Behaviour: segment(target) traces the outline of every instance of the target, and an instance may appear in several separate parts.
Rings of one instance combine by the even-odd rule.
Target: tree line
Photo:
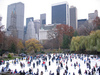
[[[88,51],[93,52],[100,52],[100,18],[98,17],[97,16],[95,20],[92,20],[94,21],[90,24],[87,24],[83,27],[78,30],[81,32],[77,32],[81,35],[77,36],[76,36],[72,38],[70,47],[71,51],[79,51],[84,52]]]
[[[37,40],[36,39],[22,40],[12,36],[6,36],[4,31],[1,30],[5,27],[3,26],[1,26],[0,29],[0,51],[6,50],[10,52],[17,53],[18,53],[18,54],[22,52],[31,53],[31,54],[34,53],[41,51],[41,49],[60,49],[58,50],[63,49],[70,49],[72,51],[86,51],[84,50],[91,51],[100,51],[99,45],[100,41],[100,35],[99,37],[100,31],[99,31],[100,29],[100,18],[98,17],[91,23],[86,22],[85,25],[84,25],[80,28],[76,30],[72,29],[74,28],[68,25],[62,24],[57,25],[46,33],[48,33],[48,40],[44,40],[43,43],[41,43]]]
[[[2,51],[6,52],[17,53],[17,54],[22,53],[33,53],[39,51],[40,51],[41,47],[42,49],[43,47],[39,42],[38,40],[34,39],[25,40],[25,41],[12,36],[7,36],[5,33],[5,31],[3,31],[4,27],[3,25],[1,26],[0,27],[0,51],[2,55]]]

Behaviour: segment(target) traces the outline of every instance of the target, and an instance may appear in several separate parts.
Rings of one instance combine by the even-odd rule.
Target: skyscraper
[[[45,27],[43,26],[46,25],[46,14],[40,14],[40,28],[41,28]]]
[[[26,40],[34,38],[35,39],[36,39],[35,28],[34,29],[34,24],[32,20],[30,20],[27,27],[26,37],[25,35],[26,39]]]
[[[28,17],[30,18],[26,18],[26,27],[31,19],[34,23],[34,18],[32,17]]]
[[[14,37],[18,37],[18,32],[16,26],[16,21],[17,17],[16,16],[16,12],[14,10],[11,15],[11,23],[9,27],[7,28],[9,32],[10,30],[10,34]]]
[[[2,17],[0,15],[0,27],[2,25],[1,20],[2,22]]]
[[[79,19],[78,22],[78,28],[80,28],[85,25],[86,22],[87,24],[88,20],[86,19]]]
[[[77,23],[77,8],[73,6],[71,6],[70,11],[70,26],[71,26],[75,29],[77,29],[78,28]]]
[[[98,11],[96,10],[95,9],[94,13],[89,13],[88,16],[88,22],[91,23],[92,23],[93,20],[97,17],[98,17]]]
[[[67,2],[63,2],[61,3],[53,4],[52,7],[52,24],[57,23],[65,24],[70,25],[70,21],[69,8],[69,4]]]
[[[16,29],[14,30],[17,30],[17,36],[18,38],[23,40],[24,34],[24,4],[20,2],[16,3],[13,4],[9,5],[8,4],[7,17],[7,31],[8,33],[13,31],[10,30],[13,25],[15,26]],[[12,15],[12,13],[16,15],[16,17],[15,19],[13,14],[13,18],[11,17]],[[13,34],[8,34],[11,35]],[[13,19],[13,20],[12,21],[12,19]],[[16,25],[14,25],[14,24],[15,24]],[[9,30],[9,28],[10,28],[10,29]]]
[[[30,18],[26,18],[26,26],[24,28],[24,40],[25,38],[26,33],[27,31],[27,27],[30,20],[32,20],[34,23],[34,18],[32,17],[28,17]]]
[[[37,39],[39,39],[39,34],[40,24],[40,20],[34,20],[34,24],[36,36]]]

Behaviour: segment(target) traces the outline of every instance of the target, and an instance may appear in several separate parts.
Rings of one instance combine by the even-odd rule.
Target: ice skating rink
[[[52,74],[53,73],[55,74],[53,75],[57,75],[57,68],[59,65],[60,69],[60,75],[63,75],[64,71],[65,73],[66,65],[68,66],[68,75],[70,72],[70,75],[74,75],[73,74],[74,71],[75,75],[80,75],[78,74],[79,66],[79,65],[77,65],[75,70],[74,65],[74,63],[78,62],[78,64],[80,64],[80,70],[81,68],[82,75],[87,75],[85,74],[84,73],[86,69],[88,73],[89,70],[91,73],[93,66],[95,67],[96,62],[99,68],[100,64],[100,59],[98,58],[94,58],[88,57],[90,59],[91,63],[90,62],[91,68],[92,69],[87,68],[86,64],[88,61],[87,62],[87,56],[81,55],[80,55],[79,59],[77,54],[67,54],[69,55],[65,54],[65,55],[63,54],[51,54],[50,53],[51,57],[50,61],[48,55],[45,54],[43,55],[39,58],[35,57],[36,58],[35,60],[33,56],[33,61],[32,61],[30,66],[26,63],[29,61],[26,61],[26,57],[23,58],[23,61],[22,59],[17,61],[19,62],[15,64],[14,64],[11,62],[15,60],[13,60],[5,61],[5,64],[0,66],[0,73],[2,68],[2,67],[6,67],[6,63],[9,62],[10,63],[9,67],[12,71],[13,73],[16,68],[19,73],[20,69],[22,72],[24,69],[25,72],[29,71],[29,67],[30,69],[31,67],[33,74],[37,72],[37,69],[39,69],[39,75],[40,75],[41,71],[43,71],[43,75],[49,75],[50,70]],[[42,65],[42,64],[44,60],[42,60],[42,56],[43,56],[47,57],[47,61],[45,61],[45,65],[47,65],[47,71],[45,71],[45,67],[43,66]],[[41,60],[40,66],[39,64],[37,67],[36,63],[38,60]],[[20,62],[25,64],[25,67],[21,68],[20,63]],[[57,56],[61,56],[61,59],[60,60],[56,60]],[[60,66],[60,61],[63,65],[63,67]],[[55,57],[54,61],[52,61],[52,57]],[[33,68],[33,63],[35,63],[35,68]],[[96,71],[96,75],[100,75],[98,73],[98,71]],[[51,63],[50,67],[49,65],[49,60]],[[68,62],[67,59],[65,57],[66,56],[68,57]],[[84,60],[86,60],[86,62],[84,65]],[[72,61],[71,63],[70,59],[71,57]],[[59,61],[57,65],[56,61]],[[83,57],[83,61],[82,59]],[[97,68],[95,69],[97,70]],[[67,64],[66,63],[67,61]]]

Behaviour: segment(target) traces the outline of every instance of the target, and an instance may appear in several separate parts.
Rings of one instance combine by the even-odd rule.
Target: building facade
[[[96,10],[95,9],[94,13],[89,13],[88,16],[88,22],[91,23],[97,16],[98,18],[98,11]]]
[[[45,39],[45,41],[50,39],[48,35],[50,34],[47,32],[52,32],[55,27],[56,29],[56,25],[59,25],[57,24],[49,24],[51,25],[46,25],[41,29],[39,29],[39,41],[44,41]]]
[[[40,20],[34,20],[34,24],[36,36],[37,40],[39,40],[39,34],[40,24]]]
[[[0,16],[0,27],[2,24],[2,16]]]
[[[72,6],[71,5],[70,12],[70,26],[71,26],[75,29],[77,29],[78,25],[77,27],[77,8]]]
[[[26,33],[27,31],[27,27],[30,20],[32,20],[34,23],[34,18],[32,17],[28,17],[30,18],[26,18],[26,26],[24,26],[24,40],[25,38]]]
[[[57,23],[70,25],[70,17],[69,8],[69,4],[67,2],[63,2],[61,3],[53,4],[52,7],[52,24]]]
[[[17,30],[17,36],[18,38],[23,40],[24,37],[24,4],[20,2],[8,5],[8,9],[7,9],[7,32],[8,32],[8,35],[12,35],[12,34],[10,34],[12,31],[10,30],[12,25],[13,26],[13,24],[15,24],[16,25],[16,29],[15,30]],[[13,18],[13,21],[11,16],[12,16],[12,13],[15,13],[16,14],[16,19]],[[14,22],[16,22],[14,23]],[[16,24],[15,23],[16,23]],[[10,29],[9,28],[10,28]],[[10,33],[9,33],[10,32]]]
[[[87,24],[88,20],[86,19],[79,19],[78,22],[78,28],[79,28],[84,25],[85,25],[86,22]]]
[[[7,29],[12,36],[18,38],[18,33],[16,25],[16,21],[17,17],[16,16],[16,12],[14,10],[11,15],[11,23],[9,27]]]
[[[36,39],[36,35],[34,26],[34,22],[31,20],[30,20],[27,27],[26,36],[25,34],[26,39],[24,40],[32,39],[32,38]]]
[[[44,27],[45,24],[46,26],[46,14],[40,14],[40,28]]]
[[[26,18],[26,27],[31,19],[34,23],[34,18],[32,17],[28,17],[30,18]]]

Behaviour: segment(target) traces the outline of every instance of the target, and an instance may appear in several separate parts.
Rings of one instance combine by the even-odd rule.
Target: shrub
[[[8,58],[12,58],[11,54],[8,54]]]
[[[43,51],[41,51],[41,53],[46,53]]]
[[[8,58],[11,58],[15,55],[13,53],[9,53],[8,56]]]

